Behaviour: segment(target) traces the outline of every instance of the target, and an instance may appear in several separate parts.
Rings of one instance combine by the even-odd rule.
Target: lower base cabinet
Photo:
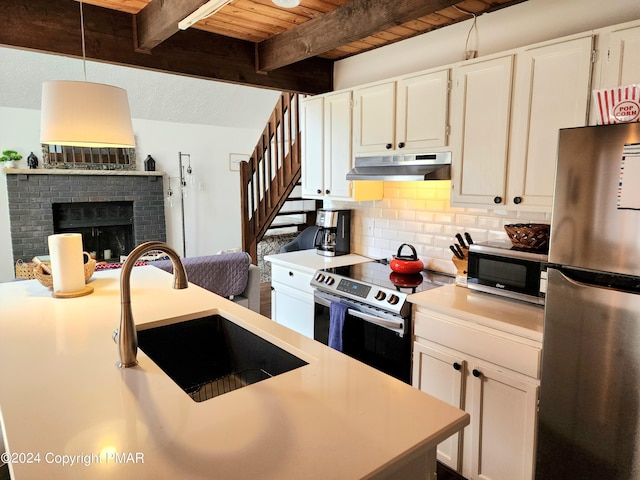
[[[485,330],[475,330],[462,324],[449,322],[446,317],[417,312],[415,322],[416,333],[413,357],[413,385],[423,391],[468,412],[472,422],[459,434],[438,445],[437,459],[470,480],[532,480],[534,473],[537,408],[539,384],[539,362],[541,347],[529,341],[521,342],[511,340],[503,334],[496,336]],[[505,351],[515,355],[513,364],[505,360]],[[471,346],[472,354],[462,351],[464,346]],[[429,331],[434,332],[437,342],[429,338]],[[490,360],[500,360],[497,364]],[[502,347],[497,351],[496,344]]]
[[[290,268],[272,264],[271,319],[309,338],[314,338],[314,308],[313,289],[309,286],[314,271],[308,271]]]

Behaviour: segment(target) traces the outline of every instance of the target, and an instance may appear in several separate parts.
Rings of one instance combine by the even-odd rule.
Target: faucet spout
[[[122,267],[120,282],[121,312],[119,327],[113,334],[113,339],[118,345],[120,360],[116,365],[121,368],[128,368],[137,365],[137,351],[138,345],[136,328],[132,313],[131,304],[130,279],[131,273],[137,260],[146,253],[153,250],[161,251],[167,254],[172,262],[174,275],[173,289],[183,289],[188,287],[187,275],[179,256],[176,252],[163,242],[154,241],[140,244],[129,254]]]

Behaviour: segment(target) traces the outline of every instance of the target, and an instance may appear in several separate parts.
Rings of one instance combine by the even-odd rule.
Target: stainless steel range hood
[[[380,156],[356,157],[354,163],[354,167],[346,176],[346,180],[369,180],[402,181],[445,180],[450,180],[451,152],[438,152],[440,153],[411,154]]]

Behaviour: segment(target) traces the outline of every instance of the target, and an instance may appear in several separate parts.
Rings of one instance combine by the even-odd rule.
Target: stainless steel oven
[[[346,306],[342,331],[342,352],[365,363],[406,383],[411,383],[411,353],[412,337],[411,306],[407,300],[409,294],[450,283],[454,278],[435,273],[427,272],[398,278],[385,263],[368,262],[360,264],[316,271],[311,283],[315,290],[314,297],[314,338],[328,346],[332,301]]]

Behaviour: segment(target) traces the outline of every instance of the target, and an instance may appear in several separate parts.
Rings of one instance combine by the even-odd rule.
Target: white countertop
[[[317,254],[315,249],[297,251],[264,256],[265,261],[270,262],[275,265],[279,265],[293,268],[297,267],[303,269],[314,271],[321,269],[350,265],[372,261],[374,259],[355,254],[342,255],[331,257],[324,256]]]
[[[96,272],[90,283],[95,289],[90,296],[68,299],[56,299],[35,280],[0,284],[0,417],[7,449],[25,460],[39,454],[39,463],[11,465],[12,480],[40,478],[55,479],[160,479],[164,478],[277,479],[346,479],[371,477],[396,461],[435,445],[469,423],[468,415],[403,383],[229,301],[193,285],[185,290],[171,290],[171,275],[149,265],[132,269],[132,306],[136,324],[149,326],[167,319],[182,320],[218,313],[310,363],[300,368],[201,403],[194,402],[139,349],[137,368],[117,369],[118,353],[111,336],[119,321],[119,269]],[[126,454],[124,464],[106,460],[105,451]],[[77,462],[73,467],[59,464],[65,458]]]
[[[544,307],[485,293],[474,291],[464,287],[452,284],[408,296],[409,301],[417,306],[448,315],[473,323],[537,341],[542,343]]]

